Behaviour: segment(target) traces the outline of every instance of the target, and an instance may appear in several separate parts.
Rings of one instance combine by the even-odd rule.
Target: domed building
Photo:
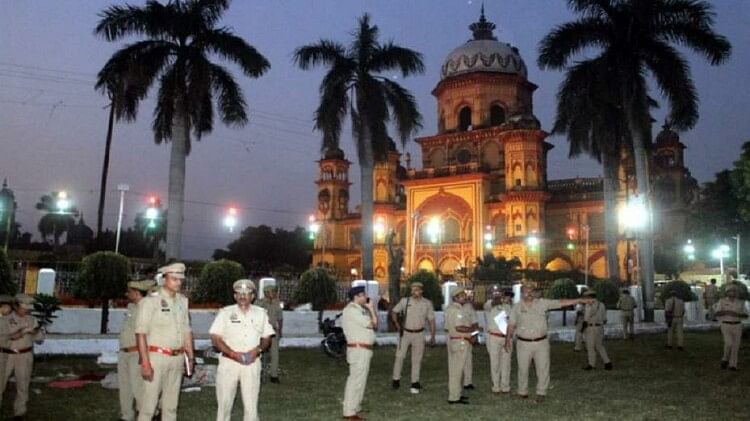
[[[630,279],[628,256],[633,256],[634,248],[625,238],[617,249],[623,267],[607,269],[605,256],[602,182],[601,178],[547,180],[547,154],[554,147],[545,140],[548,136],[533,113],[533,93],[538,87],[527,79],[527,67],[518,49],[494,37],[495,24],[486,20],[483,10],[480,19],[469,26],[473,38],[448,54],[441,69],[441,78],[432,92],[437,101],[438,128],[435,135],[415,139],[421,150],[421,168],[412,167],[410,154],[405,155],[406,167],[401,166],[401,156],[393,144],[387,157],[376,165],[374,177],[375,279],[386,281],[388,270],[387,233],[395,232],[394,244],[404,249],[403,273],[408,274],[420,269],[437,270],[444,276],[455,276],[476,265],[477,259],[491,253],[498,257],[519,258],[525,268],[559,270],[588,269],[593,276],[604,277],[614,271],[624,279]],[[360,271],[360,213],[349,211],[348,176],[349,163],[341,150],[326,150],[319,164],[317,220],[321,222],[322,232],[316,237],[313,258],[314,265],[324,262],[345,277]],[[672,141],[667,144],[679,158],[675,163],[682,175],[689,174],[682,164],[682,150]],[[588,254],[584,246],[584,232],[589,232]]]

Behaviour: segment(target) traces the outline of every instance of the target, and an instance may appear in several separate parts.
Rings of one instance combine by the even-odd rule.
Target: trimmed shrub
[[[412,275],[407,279],[405,287],[402,290],[402,296],[406,296],[410,294],[410,284],[414,282],[420,282],[424,285],[423,290],[423,296],[431,301],[435,310],[439,311],[441,308],[444,300],[441,288],[435,275],[433,272],[425,270],[421,270]]]
[[[106,251],[89,254],[82,261],[78,276],[74,281],[72,289],[75,297],[90,300],[97,300],[101,302],[102,314],[100,333],[107,333],[109,306],[109,300],[121,298],[126,291],[130,272],[130,263],[127,257],[117,253]]]
[[[697,301],[697,296],[692,291],[687,283],[680,280],[676,280],[663,285],[658,290],[656,295],[663,306],[669,296],[670,292],[674,292],[675,296],[686,302]]]
[[[12,281],[11,272],[11,267],[6,254],[1,248],[0,250],[0,294],[13,295],[17,293],[17,285]]]
[[[597,295],[597,299],[605,304],[608,309],[614,309],[619,299],[621,285],[615,281],[607,280],[597,281],[593,284],[593,288]]]
[[[336,280],[330,276],[326,270],[322,268],[314,268],[308,270],[301,275],[296,289],[293,294],[296,304],[311,303],[314,311],[322,311],[327,307],[336,304],[338,300]]]
[[[233,283],[245,276],[243,267],[240,263],[226,259],[222,259],[217,261],[209,262],[202,268],[199,280],[193,288],[191,292],[191,299],[196,303],[218,303],[222,305],[229,305],[234,303],[233,290]]]
[[[723,284],[719,289],[719,296],[724,297],[727,286],[732,285],[737,286],[739,291],[738,298],[741,299],[746,300],[750,299],[750,295],[749,295],[747,286],[743,282],[733,281]]]
[[[564,278],[555,280],[551,288],[547,292],[547,298],[554,299],[566,299],[579,298],[579,294],[575,282],[571,279]]]

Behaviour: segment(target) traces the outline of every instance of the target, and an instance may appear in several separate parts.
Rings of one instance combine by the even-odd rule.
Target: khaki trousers
[[[347,348],[347,361],[349,365],[349,375],[346,382],[343,405],[343,416],[346,417],[357,415],[361,410],[361,406],[366,386],[373,351],[362,348]]]
[[[580,321],[575,324],[575,341],[574,350],[577,351],[581,351],[583,348],[583,344],[584,338],[583,340],[582,325],[583,323],[584,322]]]
[[[16,382],[16,395],[13,408],[14,416],[22,416],[26,414],[30,381],[33,368],[33,352],[29,352],[21,354],[6,354],[5,368],[2,373],[2,383],[0,386],[0,404],[2,401],[2,397],[11,374],[14,374]]]
[[[596,367],[596,355],[598,353],[605,364],[611,362],[604,347],[603,342],[604,334],[602,326],[588,326],[585,332],[586,340],[586,346],[589,366]]]
[[[448,401],[456,401],[461,398],[462,386],[462,377],[471,351],[472,345],[463,339],[448,339],[447,343],[448,359],[449,383],[448,381],[449,391]]]
[[[718,300],[712,299],[706,299],[705,302],[707,309],[708,320],[713,320],[714,318],[714,306],[717,301]]]
[[[118,385],[120,405],[120,419],[127,421],[135,421],[136,413],[140,405],[143,386],[144,381],[141,376],[138,352],[124,352],[120,351],[118,354],[117,372],[118,376]]]
[[[279,377],[279,339],[277,336],[273,336],[271,340],[270,353],[270,371],[269,373],[270,377]]]
[[[738,356],[742,335],[742,324],[733,324],[721,323],[720,328],[723,338],[724,345],[722,361],[727,361],[729,366],[732,367],[737,368],[738,362]]]
[[[473,385],[473,346],[469,346],[467,353],[466,360],[463,372],[463,383],[462,381],[463,386]]]
[[[409,348],[411,346],[411,383],[416,383],[420,381],[421,365],[425,347],[425,340],[423,332],[408,332],[404,331],[403,335],[400,339],[397,347],[393,369],[392,380],[400,380],[404,361]]]
[[[217,421],[229,421],[231,417],[232,411],[237,389],[237,385],[239,382],[244,411],[243,421],[258,421],[258,416],[257,412],[259,389],[260,391],[261,360],[255,360],[251,365],[243,365],[233,360],[224,357],[220,357],[216,375]]]
[[[623,327],[624,338],[627,339],[632,336],[634,336],[634,311],[622,311],[621,316],[622,323]]]
[[[490,372],[493,392],[510,392],[510,379],[512,355],[512,350],[509,352],[504,349],[505,337],[499,337],[492,335],[488,335],[487,345],[490,361]]]
[[[676,337],[677,347],[682,347],[684,342],[683,329],[683,317],[674,317],[672,321],[672,325],[668,329],[667,346],[673,346],[673,341],[675,335]]]
[[[174,356],[169,356],[158,353],[150,353],[149,356],[154,373],[152,381],[143,381],[143,387],[141,409],[138,417],[138,421],[151,421],[161,397],[161,421],[175,421],[177,417],[177,410],[182,377],[184,370],[184,357],[182,354]]]
[[[549,370],[550,368],[550,345],[548,339],[534,342],[523,341],[519,339],[516,344],[516,351],[518,367],[518,395],[528,395],[528,378],[530,365],[533,359],[537,379],[536,390],[536,394],[540,396],[544,396],[549,386],[550,380]]]

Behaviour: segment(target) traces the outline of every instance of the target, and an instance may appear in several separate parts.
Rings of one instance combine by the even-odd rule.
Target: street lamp
[[[66,191],[61,191],[57,193],[56,206],[59,212],[59,213],[63,214],[67,212],[71,205],[70,200]]]
[[[637,197],[630,199],[626,205],[619,210],[619,219],[626,228],[632,230],[642,230],[648,221],[648,213],[645,204]]]
[[[540,240],[536,233],[537,232],[532,232],[530,236],[528,237],[527,238],[527,244],[532,251],[537,251],[540,243]]]
[[[427,226],[427,232],[430,237],[432,243],[436,244],[435,251],[435,264],[434,268],[436,274],[439,274],[439,264],[441,241],[441,232],[442,230],[440,218],[437,216],[433,216],[430,220]]]
[[[323,229],[322,233],[322,237],[320,242],[321,246],[321,263],[325,263],[325,255],[326,239],[325,237],[326,233],[325,226],[318,223],[316,219],[315,215],[310,215],[308,219],[309,223],[308,227],[309,233],[309,237],[313,242],[313,246],[316,237],[321,228]],[[326,222],[323,220],[323,224]]]
[[[692,240],[688,239],[686,244],[683,248],[683,250],[686,255],[688,260],[695,260],[695,252],[696,250],[693,244],[692,245]]]
[[[238,212],[236,208],[230,207],[227,212],[224,218],[223,224],[229,231],[231,234],[238,223]]]
[[[149,229],[156,229],[156,220],[159,219],[160,209],[160,202],[159,198],[155,196],[149,197],[148,206],[145,212],[145,217],[148,221],[146,228]]]
[[[121,234],[123,216],[125,195],[128,190],[129,192],[129,184],[118,184],[117,189],[120,193],[120,197],[118,213],[117,227],[116,236],[115,253],[119,253],[119,246]]]
[[[380,216],[378,217],[377,217],[376,221],[373,225],[373,230],[377,240],[382,242],[385,237],[385,233],[386,229],[384,217]]]
[[[729,253],[730,249],[728,245],[723,244],[717,248],[712,251],[712,257],[718,259],[720,263],[720,274],[723,280],[724,274],[724,259],[729,257]]]
[[[492,245],[494,237],[493,233],[492,232],[492,226],[490,225],[486,225],[485,227],[485,231],[483,239],[484,239],[485,245],[485,254],[491,252],[492,252]]]

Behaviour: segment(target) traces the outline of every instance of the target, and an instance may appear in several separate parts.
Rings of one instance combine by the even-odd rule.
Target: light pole
[[[720,263],[720,274],[723,282],[725,273],[724,270],[724,259],[729,257],[729,253],[730,249],[728,245],[722,244],[718,248],[714,249],[712,253],[712,257],[718,259]]]
[[[640,197],[636,196],[630,199],[624,207],[620,209],[618,218],[625,229],[636,234],[637,240],[637,233],[649,227],[650,215],[644,202]],[[653,302],[651,299],[653,296],[653,284],[646,280],[651,279],[652,274],[647,273],[644,281],[643,271],[641,268],[641,259],[639,259],[638,266],[638,281],[641,287],[642,297],[644,305],[644,320],[649,321],[653,321]],[[647,267],[646,270],[650,271],[653,268]],[[639,246],[639,253],[643,252]]]
[[[527,237],[526,241],[530,251],[534,252],[539,251],[539,268],[541,271],[541,256],[540,245],[541,241],[536,232],[537,231],[532,231],[532,233]],[[527,260],[527,268],[529,262]]]
[[[121,234],[122,221],[123,215],[124,204],[125,194],[129,189],[129,184],[120,184],[117,186],[117,190],[120,191],[120,197],[117,226],[116,235],[115,253],[119,253],[119,246]]]
[[[588,288],[589,270],[589,250],[590,228],[588,224],[582,224],[581,228],[585,236],[585,250],[584,261],[585,259],[584,266],[585,270],[584,275],[584,283]]]
[[[385,239],[386,226],[384,217],[378,216],[374,224],[373,225],[373,229],[376,239],[381,242]]]
[[[492,249],[494,237],[492,230],[492,225],[486,225],[485,227],[485,231],[483,239],[484,239],[485,252],[484,255],[487,255],[488,253],[492,253]]]
[[[439,262],[441,242],[441,232],[442,230],[440,218],[437,216],[433,216],[430,220],[428,224],[427,230],[433,244],[436,244],[435,253],[435,273],[439,276]]]
[[[737,279],[739,280],[741,272],[741,257],[740,250],[741,236],[739,233],[734,237],[731,238],[736,239],[736,251]]]
[[[313,240],[313,249],[314,247],[314,241],[318,233],[321,229],[321,224],[318,223],[314,215],[310,215],[308,219],[309,223],[308,229],[310,233],[310,239]],[[323,229],[321,241],[321,266],[324,262],[325,256],[325,227],[323,222],[322,230]]]
[[[695,258],[695,252],[696,250],[693,244],[691,239],[688,239],[686,244],[683,248],[683,250],[686,255],[687,259],[691,261],[696,259]]]
[[[230,233],[233,233],[234,229],[238,223],[238,212],[235,207],[229,207],[223,221],[223,225],[227,228]]]

